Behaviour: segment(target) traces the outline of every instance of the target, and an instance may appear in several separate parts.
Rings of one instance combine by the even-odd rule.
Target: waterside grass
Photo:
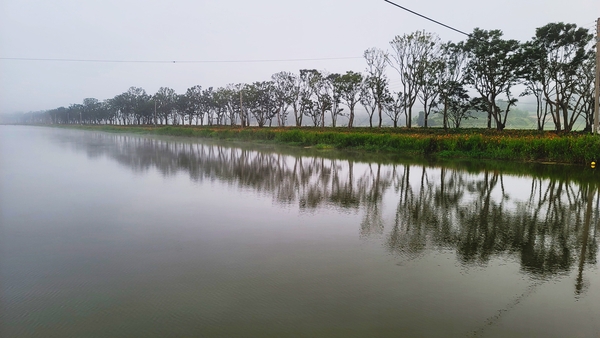
[[[372,152],[386,152],[412,156],[416,155],[440,159],[455,158],[485,159],[536,162],[548,162],[584,164],[600,160],[600,136],[595,136],[588,133],[559,133],[546,131],[469,129],[453,130],[415,128],[411,129],[403,128],[338,128],[284,127],[270,128],[222,126],[135,126],[96,125],[92,126],[77,126],[77,128],[103,131],[223,139],[249,141],[264,141],[322,149],[330,148],[360,150]]]

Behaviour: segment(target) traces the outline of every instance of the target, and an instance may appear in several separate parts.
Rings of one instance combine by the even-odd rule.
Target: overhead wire
[[[0,57],[0,60],[25,61],[40,61],[63,62],[82,62],[105,63],[189,63],[256,63],[279,62],[321,61],[328,60],[361,59],[364,58],[361,56],[351,56],[347,57],[312,58],[284,59],[277,59],[233,60],[130,60],[108,59],[85,59],[63,58],[39,58],[17,57]],[[472,35],[463,31],[407,8],[389,0],[383,0],[392,5],[408,12],[466,36],[472,37]],[[596,21],[593,22],[584,26],[586,28],[592,27],[596,25]]]
[[[402,9],[408,12],[435,23],[442,26],[472,38],[473,36],[470,34],[438,21],[424,15],[416,12],[405,7],[388,0],[383,0],[386,2],[392,5]],[[590,24],[585,24],[583,27],[587,29],[592,29],[596,27],[597,23],[598,22],[594,21]],[[578,127],[580,127],[582,123],[583,122],[579,121]]]
[[[472,38],[471,34],[467,33],[463,31],[438,21],[424,15],[416,12],[400,5],[388,0],[383,0],[386,2],[392,5],[418,16],[430,21],[447,28]]]
[[[147,63],[164,64],[169,63],[173,64],[180,63],[190,64],[195,63],[199,64],[204,63],[257,63],[280,62],[320,61],[331,60],[362,59],[362,56],[351,56],[349,57],[312,58],[283,59],[229,60],[130,60],[108,59],[86,59],[64,58],[39,58],[17,57],[0,57],[0,60],[15,61],[38,61],[61,62],[103,63]],[[420,17],[457,32],[465,35],[471,38],[471,34],[465,32],[436,20],[388,0],[383,0],[386,2]]]
[[[101,63],[134,63],[175,64],[179,63],[184,64],[221,63],[257,63],[280,62],[322,61],[331,60],[363,59],[363,56],[351,56],[347,57],[308,58],[286,59],[270,59],[226,60],[130,60],[108,59],[86,59],[64,58],[39,58],[17,57],[0,57],[0,60],[15,61],[38,61],[61,62]],[[464,35],[471,38],[474,37],[470,34],[434,19],[414,11],[389,0],[383,0],[394,6],[427,20]],[[390,81],[390,86],[396,87],[400,85],[399,81]],[[596,25],[595,21],[590,24],[591,28]],[[583,27],[587,28],[588,24]]]
[[[173,64],[180,63],[190,64],[193,63],[199,64],[204,63],[256,63],[279,62],[289,62],[312,61],[337,60],[356,59],[362,59],[362,56],[351,56],[347,57],[314,58],[282,59],[264,59],[232,60],[129,60],[107,59],[85,59],[63,58],[38,58],[16,57],[0,57],[0,60],[25,61],[40,61],[63,62],[101,63],[153,63],[157,64],[162,63],[164,64],[169,63]]]

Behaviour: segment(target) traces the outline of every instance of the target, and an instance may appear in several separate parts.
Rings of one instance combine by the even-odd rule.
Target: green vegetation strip
[[[584,133],[559,134],[555,132],[546,132],[515,130],[500,131],[485,129],[473,129],[453,131],[446,131],[442,129],[372,128],[317,128],[305,127],[297,128],[289,127],[273,128],[210,126],[133,126],[97,125],[95,126],[77,126],[77,128],[104,131],[209,138],[251,141],[267,141],[309,147],[324,148],[353,149],[380,152],[389,152],[410,155],[418,155],[437,158],[460,158],[547,162],[586,164],[600,159],[600,137]]]

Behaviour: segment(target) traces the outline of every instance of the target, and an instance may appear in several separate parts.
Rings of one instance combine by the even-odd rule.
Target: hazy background
[[[52,0],[0,0],[0,59],[0,92],[0,113],[6,113],[45,110],[80,102],[88,96],[103,100],[124,92],[131,86],[141,87],[153,95],[161,86],[172,87],[178,94],[195,85],[219,87],[227,84],[268,80],[272,74],[283,70],[295,72],[303,68],[313,68],[333,72],[364,71],[363,50],[372,47],[387,49],[394,36],[421,30],[437,33],[443,40],[461,41],[465,36],[418,17],[380,0],[309,0],[297,1],[265,0],[246,1],[186,0],[155,1],[139,0]],[[501,29],[507,38],[525,41],[534,35],[536,28],[551,22],[564,22],[595,30],[595,21],[600,15],[600,0],[507,0],[500,2],[465,0],[448,1],[436,0],[410,1],[398,0],[397,3],[466,32],[471,32],[473,28]],[[245,62],[161,63],[135,62],[68,62],[8,60],[4,58],[47,58],[126,61],[228,61],[341,58],[334,60]],[[398,89],[399,83],[393,71],[389,71],[392,89]]]

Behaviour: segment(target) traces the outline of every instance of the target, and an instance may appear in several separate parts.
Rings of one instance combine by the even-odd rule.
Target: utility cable
[[[424,15],[418,13],[400,5],[388,0],[383,0],[386,2],[397,7],[409,12],[413,14],[440,25],[457,32],[465,35],[471,38],[471,34],[467,33],[455,28],[428,17]]]
[[[81,62],[104,63],[180,63],[184,63],[189,64],[194,63],[198,64],[203,63],[256,63],[279,62],[317,61],[328,60],[362,59],[364,57],[360,57],[342,57],[320,58],[292,59],[268,59],[246,60],[121,60],[99,59],[81,59],[59,58],[35,58],[13,57],[0,57],[0,60],[27,61],[41,61],[64,62]]]
[[[269,59],[247,60],[121,60],[99,59],[82,59],[60,58],[37,58],[15,57],[0,57],[0,60],[25,61],[40,61],[63,62],[77,62],[100,63],[153,63],[157,64],[162,63],[198,63],[196,64],[205,63],[257,63],[280,62],[316,61],[354,59],[363,59],[362,55],[361,57],[342,57],[320,58],[292,59]],[[428,17],[388,0],[384,0],[385,2],[409,12],[425,19],[469,37],[472,37],[471,34],[465,32]]]

